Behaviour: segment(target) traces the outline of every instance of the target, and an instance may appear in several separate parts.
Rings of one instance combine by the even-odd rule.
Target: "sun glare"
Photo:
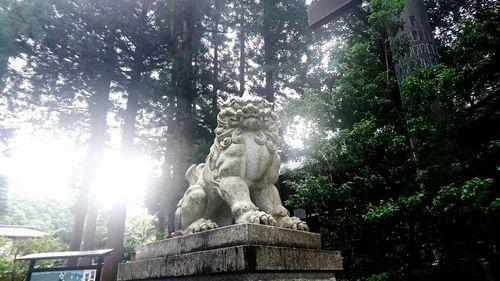
[[[309,132],[308,131],[307,122],[308,121],[303,118],[298,116],[295,116],[292,123],[290,125],[287,132],[284,136],[284,141],[288,144],[293,148],[303,148],[304,144],[304,142]]]
[[[82,164],[87,152],[85,147],[78,146],[69,136],[61,135],[50,135],[29,133],[17,135],[11,139],[9,151],[4,151],[0,156],[0,173],[7,178],[9,188],[33,196],[67,201],[75,198],[79,184],[79,179],[83,169]],[[101,164],[91,186],[99,203],[108,208],[116,200],[127,200],[133,204],[141,204],[149,178],[153,169],[151,163],[144,157],[133,157],[125,158],[112,151],[105,151]]]
[[[100,203],[107,206],[111,205],[114,201],[119,200],[135,201],[143,197],[149,179],[151,175],[152,168],[150,163],[147,159],[139,157],[125,157],[117,153],[110,153],[105,155],[100,168],[93,182],[92,187],[95,192]]]
[[[11,141],[11,148],[9,152],[9,157],[4,155],[0,156],[0,169],[9,182],[9,188],[14,188],[24,191],[33,196],[46,197],[54,199],[70,199],[73,192],[69,185],[74,177],[74,171],[77,164],[74,160],[79,158],[78,151],[70,138],[63,136],[21,134],[16,136]]]

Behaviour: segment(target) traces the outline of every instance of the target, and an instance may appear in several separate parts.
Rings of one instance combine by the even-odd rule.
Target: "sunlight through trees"
[[[219,105],[231,96],[258,95],[272,102],[281,117],[285,143],[280,147],[284,166],[277,186],[287,198],[288,207],[305,209],[311,230],[323,233],[323,245],[343,251],[345,269],[338,279],[351,280],[495,280],[500,277],[498,248],[500,203],[498,187],[500,160],[499,72],[500,4],[494,0],[450,1],[424,0],[433,33],[424,35],[436,39],[436,48],[418,44],[418,21],[399,17],[406,0],[358,1],[353,10],[314,31],[308,28],[307,8],[311,1],[299,0],[276,1],[264,0],[45,0],[0,0],[0,224],[31,224],[52,235],[39,243],[47,248],[90,249],[108,247],[116,248],[104,271],[104,281],[116,280],[116,267],[137,244],[171,236],[175,206],[187,185],[184,174],[191,164],[203,162],[213,141]],[[406,78],[398,80],[399,63],[413,53],[439,54],[439,64],[416,63]],[[389,46],[397,32],[404,32],[405,22],[416,29],[399,48]],[[0,244],[11,245],[6,251],[0,246],[0,280],[5,280],[3,261],[11,258],[12,245],[2,239]]]

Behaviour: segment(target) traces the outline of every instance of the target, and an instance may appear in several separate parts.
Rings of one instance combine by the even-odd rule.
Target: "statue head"
[[[265,100],[259,97],[232,97],[225,102],[221,107],[221,110],[217,117],[218,121],[218,128],[235,128],[237,127],[243,130],[255,131],[258,130],[266,130],[278,125],[278,117],[272,110],[272,104]]]
[[[221,110],[217,117],[218,123],[215,133],[217,139],[216,144],[218,148],[223,149],[234,143],[241,143],[242,139],[240,135],[242,131],[253,131],[256,135],[255,141],[259,144],[266,144],[270,151],[275,151],[280,142],[279,129],[279,122],[277,114],[272,109],[272,104],[260,97],[231,97],[221,106]]]

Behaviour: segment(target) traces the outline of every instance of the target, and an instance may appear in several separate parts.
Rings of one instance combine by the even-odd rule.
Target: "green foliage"
[[[331,191],[334,190],[338,191],[340,189],[336,189],[332,185],[330,180],[325,176],[319,176],[317,177],[311,176],[307,178],[296,181],[285,182],[287,185],[294,190],[295,193],[291,195],[285,204],[291,205],[304,206],[308,206],[309,209],[315,211],[315,212],[320,211],[326,207],[327,207],[325,202],[327,202],[334,199],[329,197],[331,196],[334,197]],[[329,196],[326,199],[325,196]]]
[[[36,3],[27,3],[27,1],[20,2],[11,0],[0,0],[0,89],[3,89],[4,85],[4,77],[8,70],[8,64],[9,58],[14,57],[22,52],[24,46],[19,39],[19,33],[27,33],[35,35],[39,29],[38,23],[34,15],[40,12],[41,8],[46,5],[44,2]]]
[[[140,215],[142,216],[137,216],[128,221],[127,221],[126,225],[124,243],[124,251],[125,259],[128,259],[130,253],[135,252],[135,250],[138,245],[150,242],[156,238],[152,234],[153,228],[152,217],[148,215]]]
[[[72,221],[71,206],[70,202],[62,202],[58,200],[48,199],[41,199],[30,196],[26,194],[20,194],[12,191],[7,202],[7,207],[5,212],[0,215],[0,224],[15,225],[27,225],[36,227],[36,229],[45,232],[52,233],[60,239],[68,243],[71,229]]]
[[[323,233],[325,247],[343,251],[345,271],[339,277],[354,280],[478,280],[498,271],[489,272],[480,268],[481,261],[488,261],[493,269],[498,264],[498,254],[491,250],[499,245],[500,230],[497,225],[499,205],[498,172],[500,151],[498,145],[500,134],[495,128],[500,120],[498,86],[498,43],[499,5],[484,1],[479,10],[450,24],[458,29],[453,40],[443,40],[441,49],[442,63],[427,67],[407,78],[399,92],[392,73],[384,63],[384,41],[387,37],[387,31],[398,26],[395,15],[400,11],[402,1],[371,1],[367,8],[367,22],[346,17],[346,43],[331,57],[338,73],[328,91],[308,91],[300,100],[290,104],[290,114],[297,114],[306,120],[310,133],[300,154],[301,168],[285,173],[286,185],[295,192],[286,203],[291,206],[304,208],[308,211],[310,227]],[[460,3],[461,7],[466,10],[473,4]]]
[[[323,233],[324,247],[342,251],[345,261],[344,277],[349,280],[476,280],[487,275],[478,268],[479,261],[487,261],[498,268],[498,254],[491,249],[498,248],[500,203],[498,186],[500,162],[499,103],[499,43],[500,5],[492,0],[458,1],[426,0],[434,30],[439,30],[441,64],[425,68],[409,77],[399,89],[389,58],[399,59],[410,38],[403,38],[388,52],[389,37],[403,23],[397,18],[406,0],[366,0],[356,12],[346,13],[329,26],[313,33],[307,30],[305,1],[196,1],[192,0],[90,1],[0,1],[0,79],[4,78],[7,60],[22,53],[27,63],[26,74],[10,75],[9,102],[21,95],[29,102],[41,103],[61,115],[61,123],[76,123],[86,130],[89,117],[99,112],[105,119],[108,102],[97,99],[109,88],[96,86],[103,80],[128,97],[135,96],[138,100],[127,120],[132,132],[136,113],[141,113],[137,136],[154,148],[156,157],[163,162],[163,174],[151,190],[148,200],[148,208],[157,215],[156,225],[162,234],[169,222],[165,210],[171,214],[186,184],[183,176],[188,162],[202,162],[213,140],[217,103],[237,91],[236,56],[242,58],[247,88],[259,95],[269,88],[285,98],[290,92],[301,96],[283,113],[291,124],[301,117],[309,133],[300,152],[287,148],[288,158],[299,157],[301,168],[285,172],[286,185],[295,191],[286,203],[307,209],[311,227]],[[68,240],[69,209],[66,204],[14,197],[10,198],[0,223],[30,224]],[[140,217],[127,227],[125,241],[126,253],[149,238],[150,220]],[[338,44],[332,47],[329,76],[321,67],[321,51],[333,32]],[[98,246],[102,246],[106,238],[105,223],[100,222],[97,230]],[[82,114],[68,106],[75,103],[98,107]],[[240,30],[243,39],[233,37]],[[0,183],[0,211],[3,196]],[[105,131],[100,129],[103,146]],[[1,267],[6,259],[0,255]],[[135,131],[126,138],[133,139]],[[29,82],[33,87],[23,87]]]
[[[378,222],[389,219],[393,218],[397,215],[399,214],[399,205],[393,202],[384,202],[386,203],[381,203],[380,205],[369,208],[367,212],[363,216],[364,219],[371,222]]]
[[[393,32],[399,28],[402,24],[401,20],[397,20],[397,15],[399,15],[403,9],[405,0],[373,0],[375,1],[370,1],[369,8],[370,13],[368,17],[371,27],[378,31],[378,34],[384,34],[386,30],[390,30]]]
[[[489,214],[491,214],[497,216],[500,214],[500,197],[496,197],[494,201],[492,201],[490,205],[489,205],[487,210]]]
[[[477,16],[485,11],[489,10],[493,6],[499,2],[496,0],[470,0],[466,1],[444,0],[429,0],[425,1],[430,18],[431,25],[435,27],[438,31],[435,36],[439,39],[440,43],[448,46],[453,43],[458,36],[463,30],[461,25],[464,20],[468,20]]]
[[[432,201],[432,213],[439,215],[444,219],[464,219],[473,215],[485,215],[490,202],[489,196],[492,192],[490,191],[493,180],[489,179],[482,180],[478,178],[474,178],[459,185],[455,183],[441,187]]]
[[[0,281],[6,281],[11,280],[20,281],[25,279],[28,266],[27,262],[23,261],[18,261],[14,263],[14,258],[16,257],[34,253],[61,251],[65,250],[68,247],[61,242],[58,238],[50,235],[47,235],[39,238],[20,240],[14,241],[6,238],[0,237]],[[36,262],[39,267],[51,267],[58,261],[50,260]]]
[[[389,273],[385,272],[382,273],[374,274],[370,276],[365,280],[369,281],[386,281],[391,280],[390,277]]]

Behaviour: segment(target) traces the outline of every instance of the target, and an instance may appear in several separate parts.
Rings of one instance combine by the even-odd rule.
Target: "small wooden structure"
[[[101,269],[104,261],[104,257],[112,252],[114,249],[100,249],[102,250],[78,251],[54,252],[40,253],[32,254],[16,258],[16,260],[29,260],[29,266],[26,281],[45,281],[49,280],[68,281],[100,281]],[[35,263],[40,260],[61,259],[70,259],[72,258],[89,258],[94,260],[91,265],[85,266],[75,266],[69,267],[63,266],[47,268],[35,268]],[[69,278],[65,278],[67,274]]]
[[[34,226],[14,225],[0,225],[0,237],[4,237],[9,238],[15,240],[20,240],[30,238],[39,238],[45,235],[46,235],[46,233],[36,230]]]

